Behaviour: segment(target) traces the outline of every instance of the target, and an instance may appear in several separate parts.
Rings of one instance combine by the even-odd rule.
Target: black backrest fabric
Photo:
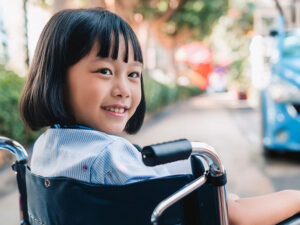
[[[38,225],[42,224],[49,225],[120,225],[146,225],[150,224],[151,214],[158,203],[175,192],[193,179],[189,175],[175,176],[164,178],[150,180],[122,186],[108,185],[97,185],[85,183],[66,178],[47,178],[36,176],[27,169],[26,174],[27,200],[29,220],[31,225]],[[161,225],[181,225],[186,224],[184,220],[184,211],[183,209],[184,201],[180,201],[165,212],[159,221]]]

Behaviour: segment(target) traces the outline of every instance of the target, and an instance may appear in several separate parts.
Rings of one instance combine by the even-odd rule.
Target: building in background
[[[255,10],[254,19],[254,33],[258,35],[268,35],[270,30],[271,29],[275,29],[276,27],[276,19],[278,16],[278,11],[276,7],[275,2],[274,0],[259,0],[261,1],[257,1],[257,9]],[[286,23],[286,28],[288,29],[296,27],[300,27],[300,0],[279,0],[280,3],[283,9],[284,14]]]
[[[270,63],[277,60],[276,40],[271,33],[278,30],[279,16],[279,12],[277,8],[274,0],[262,0],[256,2],[256,9],[254,15],[254,36],[251,43],[250,48],[250,59],[252,75],[251,74],[252,84],[255,88],[261,89],[264,88],[268,85],[270,79],[271,73]],[[290,30],[294,28],[300,28],[300,0],[278,0],[282,8],[284,14],[285,20],[285,29]]]

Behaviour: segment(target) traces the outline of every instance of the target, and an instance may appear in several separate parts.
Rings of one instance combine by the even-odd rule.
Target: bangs
[[[129,25],[121,18],[114,15],[106,18],[105,14],[101,19],[98,24],[97,35],[96,41],[98,41],[100,48],[99,52],[98,52],[97,56],[105,58],[110,57],[114,59],[118,59],[120,38],[124,38],[125,48],[124,62],[128,63],[129,47],[129,42],[131,43],[134,55],[134,61],[137,61],[143,63],[143,59],[141,49],[138,41],[133,31]]]

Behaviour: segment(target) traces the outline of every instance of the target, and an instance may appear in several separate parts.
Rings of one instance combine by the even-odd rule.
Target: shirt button
[[[84,169],[85,171],[88,169],[87,165],[84,165],[83,167],[83,171]]]

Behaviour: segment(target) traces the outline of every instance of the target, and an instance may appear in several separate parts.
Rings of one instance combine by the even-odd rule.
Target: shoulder
[[[106,134],[102,132],[94,130],[82,129],[67,129],[65,128],[59,129],[50,128],[47,130],[36,140],[35,145],[40,145],[45,143],[60,144],[58,145],[81,144],[90,145],[95,143],[100,144],[104,147],[110,144],[116,140],[116,138],[111,135]]]
[[[117,149],[122,148],[123,151],[127,151],[129,152],[134,151],[132,152],[138,153],[138,151],[134,145],[126,139],[122,137],[114,135],[108,135],[111,141],[109,146],[107,146],[111,148],[115,148]]]
[[[69,159],[72,164],[86,160],[91,162],[100,155],[103,155],[116,140],[116,138],[112,137],[102,132],[92,130],[74,129],[67,129],[48,129],[38,138],[33,147],[33,153],[32,158],[33,164],[37,161],[36,159],[40,160],[41,158],[50,159],[48,158],[55,159],[54,162],[63,161]]]
[[[124,140],[95,130],[71,129],[51,129],[51,128],[42,133],[33,146],[33,152],[31,160],[31,169],[37,174],[45,176],[67,176],[86,181],[89,181],[90,176],[87,169],[82,170],[82,168],[91,168],[95,161],[101,159],[107,159],[110,151],[116,147],[113,146],[119,146],[117,149],[125,148],[120,146],[128,145],[128,143],[124,144]]]
[[[108,139],[110,140],[109,142],[104,148],[98,156],[99,157],[104,157],[103,161],[104,160],[108,162],[112,165],[118,162],[123,161],[121,162],[128,161],[136,161],[136,160],[140,161],[141,157],[139,151],[127,140],[119,136],[111,135],[106,134]]]
[[[119,136],[107,134],[103,132],[95,130],[81,129],[68,129],[64,128],[60,129],[56,129],[50,128],[40,135],[34,144],[34,149],[41,149],[45,150],[50,148],[51,149],[63,147],[67,147],[68,146],[75,150],[80,148],[81,150],[85,149],[89,149],[89,150],[93,149],[99,153],[100,148],[102,151],[107,150],[112,150],[116,149],[117,151],[121,149],[128,152],[136,151],[135,147],[131,143],[125,139]]]

